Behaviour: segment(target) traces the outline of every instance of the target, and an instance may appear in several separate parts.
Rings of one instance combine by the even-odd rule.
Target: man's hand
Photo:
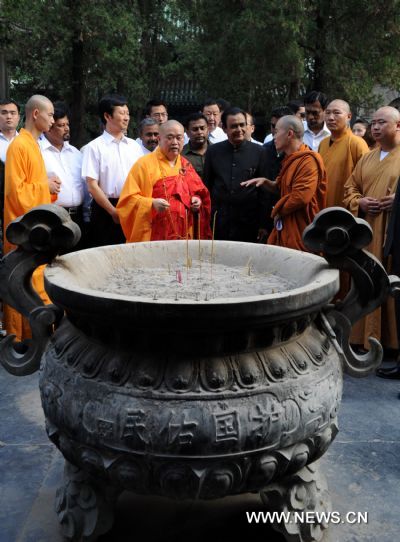
[[[262,228],[261,227],[258,231],[257,240],[258,243],[266,243],[268,236],[268,232],[266,229]]]
[[[111,216],[113,220],[116,224],[119,224],[120,222],[119,216],[117,212],[117,210],[114,206],[112,213],[111,211]]]
[[[277,185],[277,182],[263,177],[257,177],[259,178],[254,178],[240,183],[241,186],[244,187],[254,186],[258,188],[262,187],[270,192],[277,193],[279,192],[279,189]]]
[[[254,178],[240,183],[240,185],[244,187],[253,186],[260,187],[267,183],[268,179],[261,177],[257,177],[259,178]]]
[[[364,197],[359,200],[359,207],[364,214],[369,214],[373,216],[376,216],[381,213],[382,210],[380,201],[374,198],[368,197]]]
[[[60,192],[61,188],[61,181],[59,177],[55,175],[51,175],[53,176],[48,177],[48,181],[49,189],[51,194],[57,194]]]
[[[387,212],[392,210],[395,194],[391,194],[393,195],[388,195],[380,199],[380,209]]]
[[[191,200],[191,210],[194,212],[198,212],[200,208],[202,203],[201,199],[197,196],[193,196]]]
[[[170,205],[167,200],[160,198],[154,198],[152,202],[152,205],[154,209],[158,212],[163,212],[170,207]]]

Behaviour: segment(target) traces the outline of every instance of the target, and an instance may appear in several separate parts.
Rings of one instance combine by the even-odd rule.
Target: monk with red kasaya
[[[306,226],[312,222],[316,214],[326,207],[327,176],[321,156],[304,145],[302,141],[304,129],[301,121],[296,116],[283,116],[276,124],[275,145],[278,152],[284,152],[285,156],[283,160],[280,173],[275,182],[265,178],[257,178],[241,183],[244,187],[252,185],[259,187],[263,186],[270,191],[280,194],[280,198],[273,208],[272,215],[274,222],[274,227],[266,243],[299,250],[306,250],[302,240],[302,234]]]
[[[121,193],[117,207],[118,216],[127,242],[135,242],[155,240],[172,240],[200,238],[211,239],[210,220],[211,204],[208,190],[195,171],[190,162],[180,155],[184,142],[184,128],[179,122],[171,120],[159,126],[160,130],[159,146],[153,152],[142,157],[134,165],[128,175]]]

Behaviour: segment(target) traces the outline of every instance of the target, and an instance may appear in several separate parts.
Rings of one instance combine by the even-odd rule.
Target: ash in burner
[[[279,276],[269,273],[253,273],[250,264],[245,267],[232,267],[221,264],[213,264],[211,269],[210,263],[194,261],[189,269],[185,265],[170,264],[161,268],[143,268],[117,269],[107,277],[107,289],[109,293],[147,298],[155,300],[170,300],[175,301],[184,300],[203,301],[273,294],[293,289],[295,285]]]

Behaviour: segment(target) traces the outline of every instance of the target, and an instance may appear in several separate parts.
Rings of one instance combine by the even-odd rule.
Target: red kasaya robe
[[[198,234],[198,224],[200,224],[200,239],[211,239],[210,221],[211,207],[209,192],[192,166],[185,158],[178,156],[176,164],[172,167],[162,152],[158,147],[154,152],[143,157],[136,162],[127,177],[118,202],[117,209],[123,231],[128,242],[135,242],[155,240],[191,239],[195,237],[194,232]],[[156,198],[161,198],[169,201],[170,207],[163,212],[156,212],[151,203]],[[199,197],[202,202],[199,212],[191,212],[191,200],[193,196]]]

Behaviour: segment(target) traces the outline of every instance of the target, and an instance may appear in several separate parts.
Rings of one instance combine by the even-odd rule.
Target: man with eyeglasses
[[[210,144],[218,143],[226,140],[227,136],[225,132],[219,127],[221,120],[221,112],[218,104],[216,100],[212,99],[208,99],[202,106],[202,113],[207,119],[209,135],[208,137]]]
[[[304,131],[303,142],[312,150],[317,151],[322,140],[330,135],[330,131],[326,125],[324,112],[328,103],[328,98],[324,93],[317,91],[312,91],[306,95],[304,99],[305,112],[307,124]]]
[[[168,114],[167,107],[165,101],[153,99],[147,102],[145,110],[145,114],[146,118],[152,118],[156,120],[160,124],[165,123],[168,119]]]
[[[188,160],[180,155],[184,144],[184,128],[179,122],[171,120],[160,125],[160,136],[159,145],[154,151],[138,160],[131,169],[122,190],[117,207],[118,216],[127,242],[135,242],[161,240],[193,239],[195,234],[195,223],[200,224],[197,228],[198,238],[207,239],[211,237],[210,224],[210,211],[211,205],[209,192]]]
[[[400,114],[398,110],[389,106],[379,108],[374,114],[371,124],[372,135],[379,146],[361,157],[344,187],[344,206],[356,216],[363,218],[369,223],[373,231],[373,239],[367,248],[388,270],[388,263],[383,254],[383,249],[388,221],[391,213],[400,171]],[[356,323],[353,327],[351,338],[351,343],[369,349],[368,337],[374,337],[381,341],[382,345],[389,349],[398,349],[394,301],[390,297],[387,302],[375,311]]]

